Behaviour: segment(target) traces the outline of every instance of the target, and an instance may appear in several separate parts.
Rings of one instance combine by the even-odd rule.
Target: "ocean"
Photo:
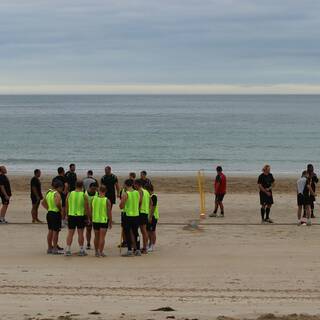
[[[281,173],[298,174],[310,162],[319,168],[320,152],[319,144],[320,132],[320,95],[302,95],[22,95],[10,96],[2,95],[0,99],[0,162],[8,167],[10,172],[31,174],[34,168],[40,168],[44,172],[53,173],[59,165],[66,167],[72,162],[76,163],[78,172],[86,173],[87,168],[102,172],[105,165],[111,165],[114,172],[123,173],[144,169],[152,173],[169,174],[192,173],[200,169],[212,172],[219,163],[227,173],[233,174],[259,173],[264,163],[270,163],[273,172]]]

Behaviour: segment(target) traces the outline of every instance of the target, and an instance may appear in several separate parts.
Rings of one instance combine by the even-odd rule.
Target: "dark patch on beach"
[[[90,315],[98,315],[102,314],[98,311],[93,311],[88,313]]]
[[[150,310],[153,311],[159,311],[168,312],[177,311],[172,308],[168,306],[166,307],[161,307],[156,309]]]

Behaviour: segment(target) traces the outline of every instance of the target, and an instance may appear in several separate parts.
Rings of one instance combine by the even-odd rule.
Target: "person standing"
[[[31,194],[32,210],[31,208],[32,223],[43,223],[42,221],[38,219],[38,211],[40,203],[40,202],[43,198],[41,187],[40,176],[41,176],[41,172],[38,168],[34,170],[34,175],[30,182]]]
[[[151,185],[152,184],[150,179],[148,178],[147,177],[147,172],[144,170],[140,172],[140,178],[142,187],[144,188],[148,185]]]
[[[213,213],[208,216],[213,217],[217,217],[217,213],[219,207],[220,209],[220,213],[221,217],[224,217],[224,209],[223,200],[226,193],[227,183],[226,176],[223,174],[221,166],[217,166],[216,171],[217,173],[214,184],[215,202],[215,207]]]
[[[48,230],[47,241],[48,245],[47,254],[63,254],[63,250],[58,245],[59,233],[61,229],[61,223],[62,215],[61,217],[62,203],[61,196],[63,188],[63,184],[58,179],[53,179],[52,184],[52,189],[49,189],[45,197],[42,202],[42,206],[47,210],[47,217]]]
[[[273,223],[273,220],[271,220],[270,215],[271,208],[274,202],[273,203],[273,198],[272,189],[274,185],[275,180],[273,176],[270,172],[271,168],[270,165],[267,164],[263,167],[262,172],[258,179],[259,192],[261,208],[261,223]]]
[[[147,186],[147,190],[149,191],[151,197],[150,206],[150,212],[148,218],[148,223],[147,228],[149,239],[149,243],[148,252],[153,252],[155,248],[156,240],[156,227],[159,219],[158,198],[156,194],[154,193],[154,189],[152,184],[151,184]]]
[[[10,182],[7,176],[7,170],[5,166],[0,166],[0,195],[2,202],[2,206],[0,212],[0,224],[7,224],[8,222],[5,218],[9,204],[12,194],[11,189]]]
[[[297,210],[298,225],[301,225],[302,222],[301,219],[302,210],[305,206],[304,196],[307,179],[307,172],[305,169],[302,173],[301,178],[297,180],[297,198],[298,212]]]
[[[93,177],[93,172],[92,170],[88,170],[87,173],[87,177],[83,179],[83,181],[84,191],[88,191],[88,188],[89,190],[91,184],[93,183],[97,184],[97,180]]]
[[[113,174],[110,166],[106,166],[105,169],[105,174],[101,179],[101,184],[105,186],[106,188],[106,192],[105,196],[109,199],[111,203],[111,208],[116,202],[116,197],[120,198],[120,189],[117,176]]]
[[[93,197],[92,204],[91,217],[95,236],[94,240],[95,250],[95,257],[105,257],[104,249],[105,245],[105,240],[107,229],[112,229],[112,213],[110,200],[108,200],[106,196],[105,198],[106,188],[103,184],[99,188],[99,194]]]
[[[65,174],[66,180],[67,178],[68,187],[68,191],[70,192],[75,190],[76,188],[77,176],[75,171],[76,169],[75,163],[74,165],[73,163],[69,165],[69,171]]]
[[[122,193],[120,205],[119,206],[121,210],[125,212],[124,226],[126,237],[128,251],[123,255],[129,257],[134,255],[139,256],[141,255],[140,246],[140,241],[138,229],[140,220],[139,217],[139,208],[141,204],[141,200],[140,195],[138,191],[133,189],[133,182],[130,178],[125,181],[125,192]],[[135,249],[134,254],[132,249]]]
[[[86,208],[88,208],[87,199],[83,190],[83,181],[76,181],[76,189],[68,193],[66,202],[66,206],[68,217],[68,234],[66,242],[66,249],[65,256],[72,256],[71,250],[71,246],[73,239],[74,234],[76,228],[78,235],[78,241],[80,249],[78,256],[86,256],[87,254],[84,248],[84,238],[85,218]]]
[[[310,198],[311,218],[315,218],[314,211],[314,207],[315,197],[313,194],[314,194],[316,193],[316,185],[318,182],[319,181],[317,176],[315,172],[314,173],[314,168],[312,164],[308,164],[307,167],[307,171],[309,178],[310,176],[311,181],[312,195],[311,193]]]
[[[59,167],[57,170],[58,174],[53,180],[58,180],[63,186],[61,193],[62,208],[61,211],[63,223],[63,227],[67,224],[66,217],[66,197],[69,189],[67,180],[65,176],[65,171],[63,167]]]

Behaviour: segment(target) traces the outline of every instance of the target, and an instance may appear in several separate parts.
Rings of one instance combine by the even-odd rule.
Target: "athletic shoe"
[[[87,243],[86,250],[91,250],[91,246],[92,245],[88,244]]]
[[[127,250],[127,252],[123,254],[122,253],[122,257],[133,257],[133,253],[132,250]]]
[[[272,219],[269,218],[265,220],[266,222],[271,224],[274,223]]]
[[[95,252],[95,257],[100,257],[100,255],[98,251]]]
[[[155,251],[154,250],[153,246],[151,246],[147,249],[148,253]]]
[[[214,211],[213,213],[209,214],[209,217],[217,217],[217,215]]]
[[[52,249],[52,254],[56,255],[60,255],[64,254],[64,251],[62,250],[56,249]]]
[[[70,250],[68,250],[65,252],[65,256],[72,256],[72,254]]]
[[[136,250],[134,253],[135,256],[141,256],[141,251],[140,250]]]
[[[100,252],[100,257],[106,257],[106,255],[103,251],[101,254]]]
[[[78,256],[87,256],[87,252],[86,254],[85,250],[80,250],[80,253],[79,251]]]
[[[52,252],[53,254],[52,249],[47,249],[47,254],[52,254]]]
[[[0,224],[8,224],[8,222],[9,221],[5,220],[5,218],[4,218],[0,220]]]

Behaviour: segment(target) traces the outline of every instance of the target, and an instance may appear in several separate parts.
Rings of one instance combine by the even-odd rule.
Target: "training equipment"
[[[205,198],[205,188],[204,190],[205,185],[205,181],[204,170],[202,169],[198,171],[197,177],[198,183],[198,187],[200,199],[200,219],[204,219],[206,217]]]

